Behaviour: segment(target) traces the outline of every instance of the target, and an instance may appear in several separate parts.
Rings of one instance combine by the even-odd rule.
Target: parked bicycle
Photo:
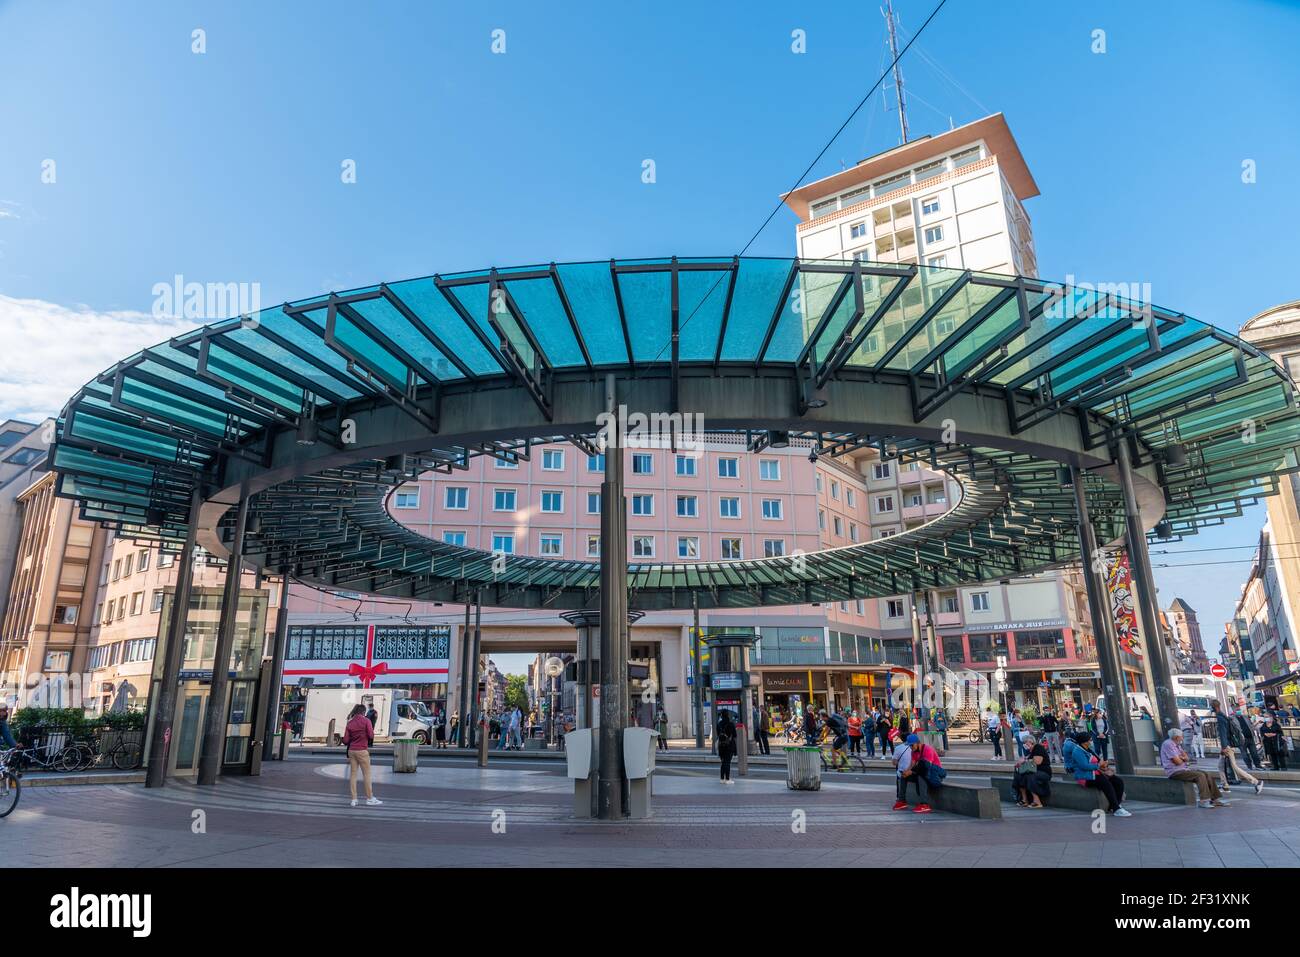
[[[124,771],[135,770],[142,765],[142,748],[127,744],[126,733],[116,733],[114,745],[105,752],[101,752],[95,737],[73,743],[79,752],[79,759],[75,770],[88,770],[110,762],[118,770]]]
[[[78,770],[82,760],[82,749],[77,745],[69,742],[69,735],[50,735],[43,744],[21,747],[10,752],[10,762],[20,771],[33,767],[43,770],[51,770],[67,772]]]
[[[968,740],[972,743],[990,743],[987,733],[987,728],[983,725],[977,725],[968,733]]]

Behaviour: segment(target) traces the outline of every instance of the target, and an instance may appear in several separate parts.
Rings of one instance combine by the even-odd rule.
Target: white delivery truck
[[[342,735],[352,708],[359,704],[376,711],[375,740],[389,740],[394,737],[410,737],[427,744],[433,740],[433,717],[423,702],[412,700],[405,689],[343,687],[339,688],[310,688],[307,693],[303,733],[304,740],[328,741],[331,731],[338,736]]]

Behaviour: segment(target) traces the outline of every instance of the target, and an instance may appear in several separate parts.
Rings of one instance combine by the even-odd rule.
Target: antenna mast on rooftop
[[[895,17],[892,7],[892,0],[886,0],[886,7],[882,12],[887,22],[890,47],[893,60],[893,73],[896,90],[899,118],[903,144],[907,143],[909,139],[903,80],[899,63],[899,56],[896,31]]]

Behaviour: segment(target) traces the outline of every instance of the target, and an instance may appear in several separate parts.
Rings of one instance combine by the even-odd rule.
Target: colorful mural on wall
[[[1142,655],[1131,575],[1127,553],[1118,550],[1107,560],[1107,590],[1119,645],[1125,651],[1136,656]]]

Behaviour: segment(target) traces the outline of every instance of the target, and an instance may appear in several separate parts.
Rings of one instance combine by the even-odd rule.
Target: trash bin
[[[393,769],[395,773],[405,773],[416,772],[418,765],[418,756],[419,742],[413,738],[393,739]]]
[[[821,761],[819,748],[803,746],[788,746],[784,748],[787,760],[787,785],[789,789],[804,790],[820,790],[821,782]]]

